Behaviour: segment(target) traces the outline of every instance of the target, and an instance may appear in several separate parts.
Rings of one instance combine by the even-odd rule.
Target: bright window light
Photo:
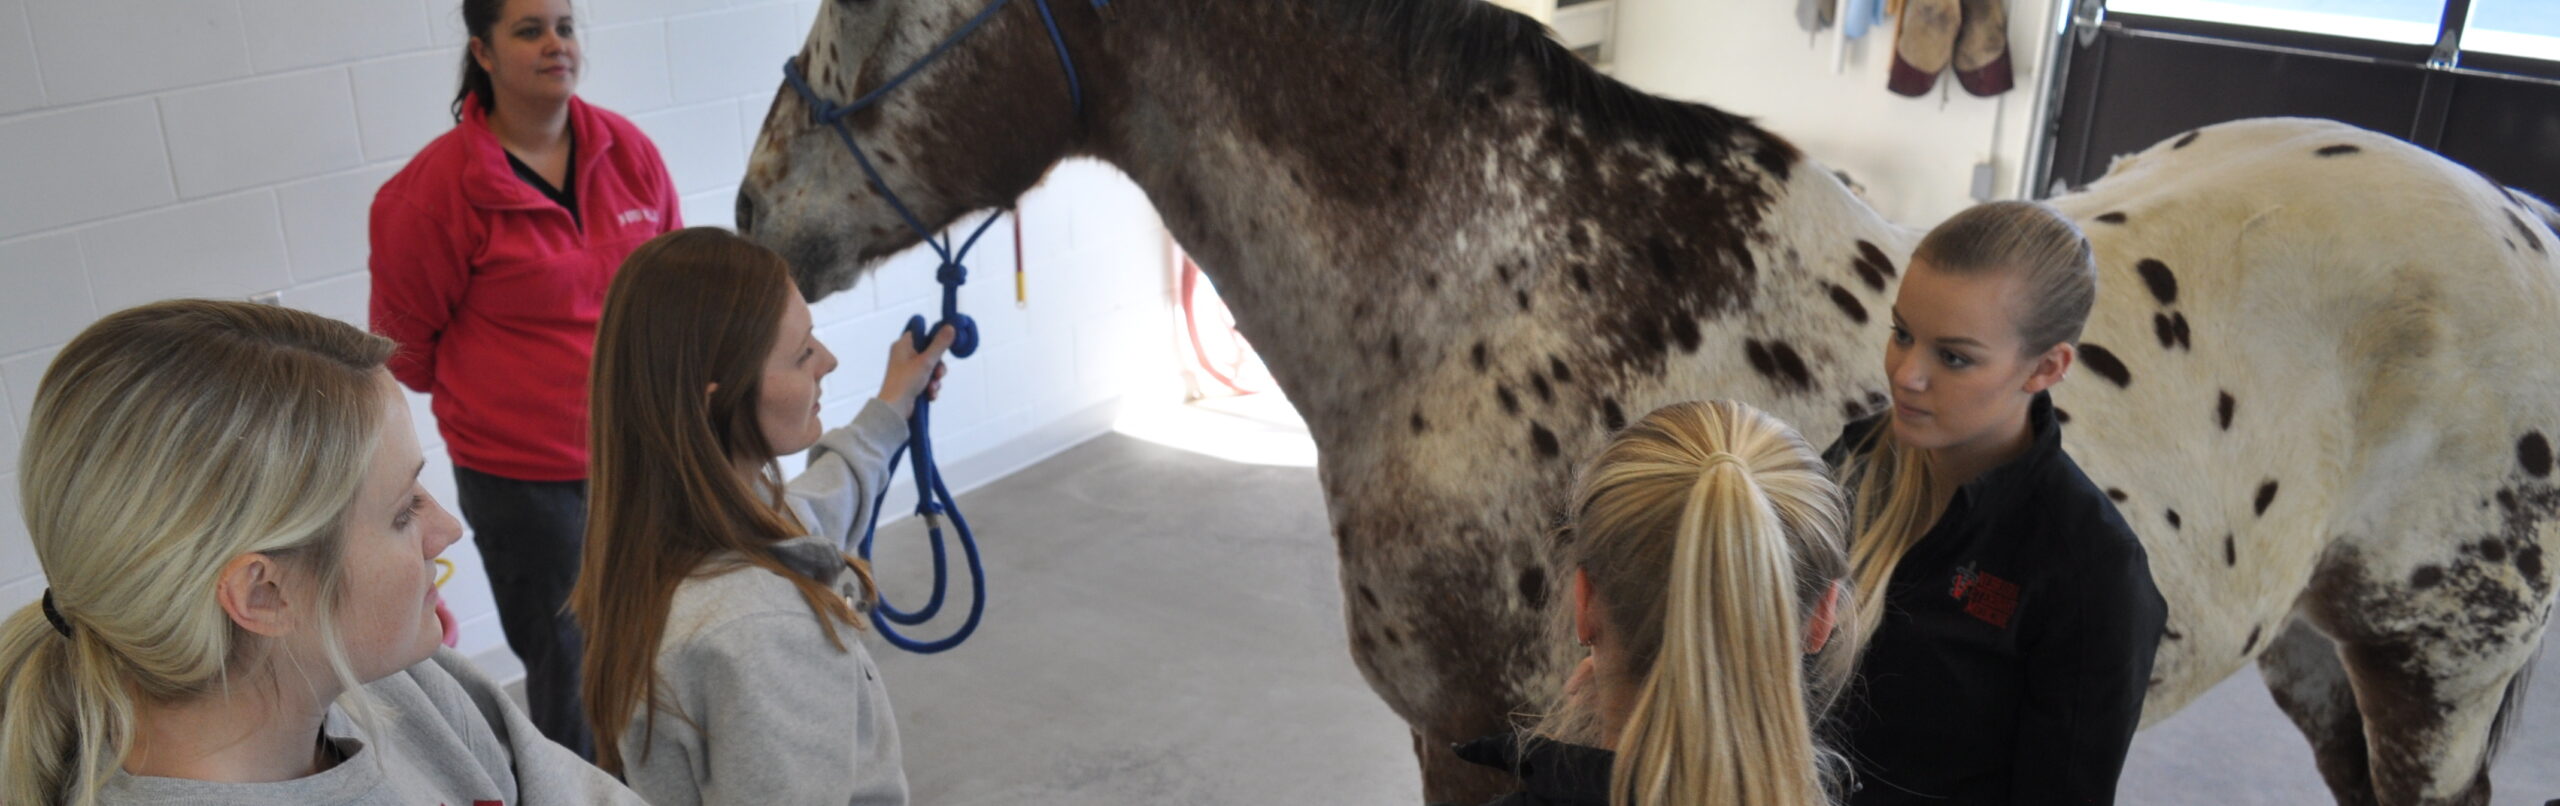
[[[2182,18],[2212,22],[2410,44],[2433,44],[2441,22],[2442,0],[2111,0],[2106,7],[2113,12]],[[2542,3],[2547,0],[2507,0],[2524,6]]]
[[[2560,60],[2560,3],[2553,0],[2473,0],[2462,42],[2464,50],[2485,52],[2550,60]]]

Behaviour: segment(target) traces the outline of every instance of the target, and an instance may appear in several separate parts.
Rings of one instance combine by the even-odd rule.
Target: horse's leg
[[[2338,656],[2337,645],[2298,617],[2258,657],[2258,666],[2277,706],[2287,714],[2310,742],[2318,768],[2340,806],[2376,806],[2363,724],[2349,677]]]
[[[2511,683],[2531,659],[2548,611],[2550,580],[2510,563],[2504,537],[2497,550],[2483,553],[2478,544],[2442,545],[2441,551],[2406,551],[2370,559],[2348,558],[2322,570],[2315,594],[2316,620],[2336,641],[2365,725],[2370,772],[2377,801],[2388,806],[2489,803],[2488,751],[2495,724],[2508,704]]]
[[[1348,507],[1335,523],[1341,550],[1346,620],[1353,658],[1372,687],[1412,730],[1427,803],[1479,804],[1514,790],[1518,784],[1507,773],[1461,761],[1452,750],[1455,744],[1516,728],[1510,719],[1561,681],[1543,617],[1549,589],[1542,556],[1527,545],[1500,542],[1470,519],[1439,514],[1427,506],[1409,504],[1403,507]]]

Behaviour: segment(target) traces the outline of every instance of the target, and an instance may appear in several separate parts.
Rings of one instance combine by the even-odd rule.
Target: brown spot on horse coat
[[[1573,379],[1573,375],[1570,369],[1559,357],[1550,356],[1550,373],[1557,384],[1570,383]]]
[[[2191,330],[2187,319],[2181,311],[2172,315],[2173,334],[2180,349],[2192,352]]]
[[[2245,657],[2255,649],[2262,636],[2263,625],[2253,626],[2240,654]]]
[[[2217,421],[2221,429],[2227,431],[2232,424],[2236,406],[2236,399],[2226,391],[2220,393],[2217,405]]]
[[[1825,283],[1829,296],[1854,323],[1865,324],[1869,318],[1868,311],[1854,293],[1837,284]]]
[[[1418,434],[1424,433],[1428,429],[1427,422],[1421,413],[1418,409],[1412,412],[1410,419],[1410,427],[1413,433]]]
[[[1891,260],[1881,249],[1871,242],[1860,240],[1857,244],[1859,254],[1853,261],[1853,268],[1863,281],[1875,291],[1885,290],[1887,280],[1895,275],[1895,269]]]
[[[2225,544],[2226,566],[2236,567],[2236,535],[2226,532]]]
[[[2529,433],[2518,442],[2517,451],[2520,464],[2526,472],[2537,478],[2548,477],[2553,469],[2554,457],[2552,447],[2546,437],[2538,431]]]
[[[1489,360],[1486,346],[1481,340],[1474,343],[1471,349],[1471,359],[1473,367],[1480,373],[1486,371],[1489,365]]]
[[[1673,338],[1683,353],[1695,353],[1702,344],[1702,334],[1695,319],[1684,316],[1675,316],[1670,322]]]
[[[1553,403],[1553,395],[1551,386],[1544,376],[1532,373],[1530,377],[1532,388],[1542,403]]]
[[[2258,488],[2254,502],[2254,514],[2262,516],[2276,498],[2279,486],[2276,480],[2267,480]]]
[[[1801,357],[1787,342],[1777,341],[1765,343],[1755,339],[1745,341],[1747,357],[1755,371],[1781,385],[1799,389],[1809,388],[1812,384],[1811,372]]]
[[[2130,374],[2124,363],[2110,351],[2099,345],[2083,342],[2079,351],[2085,364],[2098,375],[2121,388],[2129,387]]]
[[[1517,588],[1528,609],[1535,611],[1544,609],[1547,594],[1544,569],[1533,566],[1524,569],[1520,572],[1517,582]]]
[[[2517,232],[2523,236],[2535,252],[2540,253],[2545,250],[2540,238],[2528,224],[2511,210],[2502,210]]]
[[[2110,500],[2116,503],[2123,503],[2129,500],[2129,494],[2120,489],[2110,487],[2105,490],[2105,493]]]
[[[1516,415],[1520,413],[1520,407],[1517,399],[1507,385],[1497,384],[1496,389],[1496,396],[1505,414]]]
[[[2356,154],[2361,152],[2360,147],[2346,144],[2329,145],[2319,149],[2314,153],[2321,157],[2331,157]]]
[[[2442,583],[2445,575],[2443,569],[2439,566],[2430,564],[2422,566],[2415,570],[2410,577],[2409,584],[2414,588],[2422,590],[2435,587]]]
[[[2200,135],[2200,130],[2188,132],[2177,140],[2172,145],[2172,149],[2181,149],[2193,143]]]
[[[1618,401],[1612,398],[1602,400],[1602,424],[1609,430],[1613,432],[1623,429],[1626,424],[1626,419]]]
[[[2168,315],[2164,313],[2154,313],[2154,320],[2155,334],[2163,350],[2175,349],[2177,342],[2174,325]]]
[[[2161,260],[2146,258],[2137,263],[2136,269],[2150,292],[2158,302],[2164,305],[2175,304],[2178,293],[2178,285],[2174,274]]]
[[[2174,530],[2182,528],[2182,519],[2180,515],[2174,508],[2165,510],[2165,520],[2171,527]]]
[[[2120,211],[2112,211],[2095,217],[2095,221],[2102,223],[2121,225],[2127,223],[2127,214]]]
[[[1533,422],[1531,432],[1533,444],[1541,457],[1551,459],[1558,457],[1561,452],[1561,446],[1556,436],[1549,430],[1541,424]]]

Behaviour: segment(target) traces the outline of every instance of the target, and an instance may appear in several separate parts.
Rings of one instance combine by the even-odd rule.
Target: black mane
[[[1749,119],[1701,104],[1674,101],[1646,93],[1598,71],[1553,38],[1547,27],[1522,14],[1479,0],[1304,0],[1320,7],[1325,18],[1341,21],[1352,35],[1369,37],[1394,54],[1409,72],[1433,81],[1452,98],[1464,102],[1477,91],[1498,91],[1512,82],[1516,70],[1525,64],[1545,103],[1563,119],[1577,120],[1592,137],[1652,139],[1683,157],[1710,157],[1732,147],[1751,147],[1755,161],[1780,181],[1800,155],[1791,144],[1753,124]]]

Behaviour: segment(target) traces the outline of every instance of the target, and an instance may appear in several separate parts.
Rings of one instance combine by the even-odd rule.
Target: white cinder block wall
[[[1970,196],[1972,165],[1986,160],[1995,164],[1994,196],[2017,199],[2025,187],[2020,175],[2039,114],[2038,97],[2061,0],[2012,0],[2007,5],[2016,88],[1992,99],[1976,98],[1957,86],[1951,71],[1940,76],[1936,90],[1921,98],[1907,98],[1886,90],[1897,21],[1890,19],[1847,44],[1845,70],[1834,73],[1834,28],[1812,36],[1797,29],[1792,2],[1695,2],[1691,0],[1618,0],[1615,75],[1645,90],[1700,102],[1752,118],[1832,168],[1846,171],[1866,187],[1878,211],[1901,224],[1926,228],[1974,203]]]
[[[464,36],[453,0],[0,0],[0,403],[0,609],[32,602],[45,586],[20,515],[16,459],[37,383],[59,346],[101,314],[165,297],[263,297],[363,325],[368,305],[366,215],[374,190],[429,140],[447,129]],[[934,425],[948,480],[972,487],[1108,429],[1113,404],[1133,370],[1164,368],[1165,241],[1148,201],[1115,170],[1093,163],[1068,163],[1022,203],[1031,306],[1012,304],[1012,229],[1001,222],[979,246],[963,307],[982,322],[982,352],[954,365]],[[779,64],[801,44],[818,4],[809,0],[581,0],[577,8],[588,63],[581,97],[630,117],[659,145],[680,191],[687,224],[727,226],[752,137],[779,83]],[[937,309],[931,259],[912,253],[815,308],[821,335],[844,362],[826,386],[826,421],[839,426],[876,390],[889,342],[908,315]],[[511,667],[476,553],[467,540],[447,554],[460,568],[445,594],[463,624],[463,648],[503,675]],[[432,490],[452,507],[452,475],[423,396],[412,396]]]

